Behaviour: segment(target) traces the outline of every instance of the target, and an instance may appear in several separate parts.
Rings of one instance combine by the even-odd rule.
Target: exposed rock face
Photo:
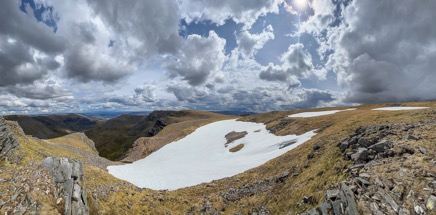
[[[233,131],[225,135],[225,137],[227,141],[227,144],[226,142],[225,147],[229,146],[227,145],[235,141],[244,137],[248,134],[246,131],[241,132],[237,132]]]
[[[3,117],[0,116],[0,161],[5,160],[5,159],[12,163],[18,163],[20,159],[16,156],[13,155],[13,151],[18,147],[18,142],[15,138],[12,131],[11,131]]]
[[[381,125],[357,128],[355,133],[340,141],[337,145],[342,153],[344,159],[352,161],[350,165],[344,168],[344,173],[349,173],[349,177],[343,182],[332,187],[326,192],[324,201],[317,207],[307,211],[303,214],[332,214],[336,215],[349,214],[372,214],[376,215],[391,214],[407,215],[414,214],[432,214],[436,200],[434,193],[436,187],[435,172],[435,151],[421,145],[427,141],[431,142],[426,135],[422,135],[418,138],[404,138],[403,134],[408,135],[412,134],[414,130],[418,130],[422,134],[424,130],[434,130],[436,121],[426,121],[410,124],[406,123],[402,124]]]
[[[43,161],[42,166],[48,169],[52,173],[56,187],[55,197],[65,202],[65,210],[64,214],[71,215],[76,215],[89,214],[89,211],[86,198],[86,189],[84,183],[84,176],[82,166],[82,164],[78,162],[71,159],[65,158],[58,158],[48,157]]]

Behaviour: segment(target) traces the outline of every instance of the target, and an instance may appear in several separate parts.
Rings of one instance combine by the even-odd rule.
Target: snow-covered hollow
[[[406,110],[415,110],[426,109],[430,107],[384,107],[382,108],[376,108],[371,110],[380,110],[391,111]]]
[[[303,118],[314,117],[327,115],[334,114],[339,112],[346,111],[356,110],[356,108],[351,108],[353,109],[337,110],[326,111],[310,112],[304,112],[290,115],[287,117],[296,118],[298,117]]]
[[[130,164],[114,166],[108,166],[109,173],[118,178],[132,183],[139,187],[160,190],[164,189],[173,190],[200,184],[206,182],[232,176],[261,165],[268,161],[281,155],[291,150],[304,143],[316,134],[312,131],[299,136],[294,135],[282,136],[276,136],[268,131],[264,124],[248,122],[242,122],[234,120],[225,120],[206,125],[199,128],[191,134],[179,140],[166,145],[162,148],[143,159]],[[239,132],[246,131],[248,134],[243,138],[236,140],[225,147],[226,140],[225,135],[233,131]],[[245,145],[242,149],[233,153],[228,150],[241,143]],[[291,145],[290,141],[296,141]]]

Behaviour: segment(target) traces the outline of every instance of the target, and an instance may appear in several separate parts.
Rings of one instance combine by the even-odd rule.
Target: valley
[[[154,135],[139,137],[129,146],[124,160],[112,161],[102,157],[96,143],[85,133],[75,133],[51,139],[42,139],[25,134],[19,123],[12,121],[2,121],[0,177],[1,182],[0,213],[22,211],[29,213],[54,214],[61,213],[71,206],[72,210],[87,210],[91,214],[300,214],[321,214],[325,211],[332,214],[349,214],[354,211],[360,214],[434,214],[434,198],[436,167],[435,129],[436,125],[436,103],[431,102],[401,104],[402,107],[429,107],[425,109],[391,110],[372,110],[376,108],[392,107],[388,104],[358,106],[351,110],[309,117],[288,117],[300,113],[345,110],[351,107],[273,112],[239,117],[236,121],[234,116],[212,114],[205,112],[188,111],[165,113],[160,112],[147,116],[148,120],[132,118],[136,122],[121,126],[127,121],[117,120],[112,125],[99,123],[113,133],[119,128],[120,133],[151,121],[155,126],[160,119],[165,125]],[[109,174],[113,169],[131,165],[133,171],[147,173],[139,177],[163,180],[152,174],[152,170],[167,170],[165,177],[184,182],[196,178],[185,173],[191,169],[198,174],[205,170],[207,176],[222,172],[214,162],[229,170],[245,163],[250,165],[229,175],[218,175],[207,180],[181,186],[141,188]],[[78,194],[83,200],[63,196],[61,189],[68,180],[54,183],[57,170],[69,177],[85,191]],[[64,162],[69,164],[62,168],[42,165],[48,157],[67,158]],[[301,142],[289,141],[314,130],[313,135]],[[267,159],[255,161],[254,150],[268,154]],[[233,153],[228,150],[239,144],[245,144],[242,148]],[[213,157],[213,152],[218,145],[222,157]],[[259,142],[263,132],[273,136],[265,138],[265,142]],[[240,127],[235,127],[218,123],[236,122]],[[273,156],[268,150],[273,144],[276,148],[271,151],[279,153]],[[137,167],[133,166],[149,159],[148,164]],[[81,163],[81,169],[74,170],[76,161]],[[142,134],[148,134],[154,129],[144,129]],[[226,139],[226,134],[233,132],[232,139]],[[72,168],[73,175],[68,175],[68,165]],[[125,175],[127,181],[133,179],[133,175]],[[80,188],[73,186],[71,193]],[[86,209],[76,205],[87,205]],[[75,174],[84,176],[76,179]],[[233,155],[238,160],[230,160]],[[204,170],[195,169],[202,166]],[[198,133],[204,129],[206,133]],[[193,163],[185,163],[189,159]],[[282,148],[278,145],[284,143]]]

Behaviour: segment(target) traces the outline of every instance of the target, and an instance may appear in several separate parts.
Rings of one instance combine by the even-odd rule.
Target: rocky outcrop
[[[434,194],[436,187],[435,173],[434,150],[426,148],[422,145],[428,141],[427,136],[422,135],[418,138],[410,138],[416,128],[418,134],[426,134],[422,131],[433,131],[436,121],[424,121],[412,124],[400,124],[369,126],[357,128],[352,135],[340,141],[337,145],[342,153],[344,160],[351,161],[349,165],[344,167],[344,173],[349,174],[349,178],[335,186],[330,187],[325,194],[325,198],[319,206],[308,210],[303,214],[332,214],[336,215],[349,214],[372,214],[376,215],[391,214],[407,215],[414,214],[431,214],[434,210],[436,198]],[[303,199],[301,204],[309,204]]]
[[[74,160],[66,158],[58,158],[48,157],[43,161],[42,166],[45,167],[53,175],[56,188],[55,196],[57,201],[64,202],[65,207],[64,214],[70,215],[74,215],[89,214],[89,211],[87,203],[86,190],[84,183],[84,176],[82,166],[82,164]]]
[[[225,137],[227,141],[225,144],[225,148],[226,147],[231,143],[246,136],[248,133],[246,131],[238,132],[233,131],[225,135]]]
[[[10,129],[6,121],[3,117],[0,116],[0,161],[5,160],[7,160],[12,163],[16,163],[19,162],[20,158],[14,155],[13,151],[19,146],[18,142],[14,136],[12,131]]]
[[[321,214],[325,215],[330,214],[338,215],[345,214],[358,214],[357,206],[354,194],[351,187],[349,186],[347,182],[342,182],[339,189],[330,190],[326,191],[325,200],[319,207],[312,209],[302,214],[305,215],[317,215]]]

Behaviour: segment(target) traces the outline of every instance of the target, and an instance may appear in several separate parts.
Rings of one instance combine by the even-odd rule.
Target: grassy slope
[[[197,127],[215,120],[230,118],[224,115],[200,111],[155,111],[146,117],[138,116],[125,115],[109,120],[102,124],[86,131],[86,135],[95,142],[96,147],[100,154],[102,156],[112,160],[117,160],[124,157],[133,144],[138,138],[154,136],[158,138],[165,136],[173,131],[182,132],[180,135],[179,133],[174,137],[179,137],[191,132]],[[166,138],[165,141],[162,141],[159,148],[165,144],[173,141],[173,138]],[[164,126],[169,128],[164,129],[162,134],[159,133]]]
[[[124,115],[111,119],[95,127],[84,132],[88,137],[94,141],[95,145],[101,156],[111,159],[117,159],[123,156],[124,153],[129,149],[131,145],[138,137],[138,131],[131,130],[140,122],[144,119],[144,116]]]
[[[83,131],[88,129],[97,125],[97,121],[82,115],[76,114],[68,114],[66,115],[59,115],[37,116],[5,116],[5,120],[16,121],[19,123],[23,130],[27,135],[31,135],[37,137],[41,139],[47,139],[54,138],[77,132]]]
[[[230,178],[215,181],[211,184],[204,184],[174,191],[156,191],[145,189],[138,189],[127,183],[110,176],[105,170],[88,164],[85,168],[89,204],[93,213],[114,214],[138,214],[143,213],[162,214],[166,213],[177,214],[192,210],[197,214],[204,204],[209,204],[226,214],[232,214],[237,211],[246,214],[261,206],[266,208],[274,214],[298,213],[311,206],[297,207],[297,203],[305,196],[313,195],[316,200],[320,200],[325,191],[348,176],[341,171],[348,164],[342,157],[336,145],[341,139],[348,136],[359,126],[393,123],[413,122],[430,119],[435,120],[436,116],[435,111],[436,103],[411,103],[407,105],[430,106],[434,109],[423,110],[391,112],[383,111],[373,111],[368,110],[382,105],[365,106],[359,107],[359,110],[312,118],[296,119],[287,124],[281,123],[286,116],[297,111],[269,113],[243,119],[252,121],[267,122],[268,127],[273,128],[281,127],[276,132],[280,134],[299,133],[318,128],[326,127],[305,144],[261,166]],[[224,202],[220,195],[231,188],[236,188],[281,175],[284,171],[299,172],[298,176],[288,178],[284,183],[276,184],[271,188],[232,202]],[[84,156],[78,155],[55,145],[48,147],[46,142],[24,137],[19,137],[25,157],[25,161],[40,161],[47,155],[70,157],[81,160],[87,160]],[[436,139],[435,128],[431,128],[421,134],[425,139],[413,144],[425,146],[431,153],[435,154],[434,140]],[[320,145],[322,153],[308,161],[307,156],[316,142]],[[385,170],[376,170],[385,174]],[[419,181],[417,186],[422,186]]]

